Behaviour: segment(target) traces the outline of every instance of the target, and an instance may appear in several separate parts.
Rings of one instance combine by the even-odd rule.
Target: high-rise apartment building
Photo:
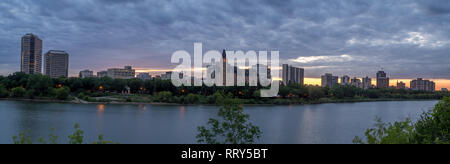
[[[362,80],[355,77],[351,79],[351,86],[353,86],[359,88],[363,88],[363,86],[361,81]]]
[[[350,77],[346,75],[345,74],[342,78],[341,76],[341,85],[350,85]]]
[[[372,88],[372,79],[368,77],[366,77],[362,79],[362,88],[364,89],[368,89]]]
[[[435,90],[435,84],[434,82],[429,80],[424,80],[423,78],[419,78],[416,80],[412,80],[410,84],[410,88],[413,90],[419,91],[423,91],[434,92]]]
[[[338,84],[338,78],[340,77],[336,76],[331,75],[333,74],[328,73],[326,74],[321,77],[321,81],[322,87],[326,87],[331,88]]]
[[[42,73],[42,40],[37,36],[33,34],[27,34],[22,37],[21,42],[21,72],[23,72],[27,74],[31,74]]]
[[[389,80],[391,79],[389,79],[384,71],[380,71],[376,74],[377,80],[377,88],[389,88]]]
[[[282,67],[282,81],[285,86],[291,84],[297,84],[304,85],[304,69],[291,66],[290,66],[287,64],[283,64]]]
[[[50,50],[45,54],[44,65],[45,66],[44,70],[44,74],[50,76],[51,78],[68,77],[69,59],[69,54],[64,51],[54,50]]]

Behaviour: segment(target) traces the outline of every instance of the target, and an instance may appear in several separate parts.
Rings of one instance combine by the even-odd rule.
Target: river
[[[121,143],[139,144],[144,143],[155,144],[187,144],[196,143],[197,127],[207,124],[208,119],[217,115],[217,106],[174,106],[152,105],[75,104],[9,101],[0,101],[0,143],[13,143],[12,136],[16,135],[23,131],[30,130],[30,134],[34,140],[40,137],[46,138],[50,134],[58,135],[60,144],[67,141],[67,136],[74,132],[74,124],[79,123],[82,130],[84,130],[87,141],[91,142],[95,140],[99,134],[104,134],[106,139]],[[380,117],[385,121],[401,121],[408,117],[417,120],[422,112],[432,109],[438,101],[393,101],[391,102],[370,102],[310,105],[274,106],[245,106],[244,111],[250,115],[252,123],[260,127],[263,133],[260,143],[269,144],[334,144],[351,143],[354,136],[364,134],[365,129],[373,127],[376,116]]]

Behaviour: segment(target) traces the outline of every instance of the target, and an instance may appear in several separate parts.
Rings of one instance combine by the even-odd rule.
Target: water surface
[[[30,129],[32,138],[45,137],[52,133],[59,136],[60,142],[67,141],[67,135],[74,132],[73,125],[78,122],[85,133],[88,141],[94,141],[98,134],[104,134],[107,139],[122,143],[154,143],[183,144],[196,143],[197,127],[206,124],[209,118],[216,117],[218,107],[210,106],[171,106],[149,105],[112,105],[49,103],[12,101],[0,101],[0,143],[12,143],[12,137],[22,131]],[[251,115],[251,121],[260,127],[263,132],[263,136],[260,143],[275,144],[293,144],[298,143],[307,144],[330,143],[334,144],[343,143],[351,143],[354,136],[364,134],[365,129],[372,127],[376,116],[380,117],[385,121],[399,121],[409,117],[416,120],[422,112],[432,109],[438,101],[401,101],[399,102],[376,102],[306,105],[278,106],[245,106],[245,112]],[[54,127],[54,131],[49,130]]]

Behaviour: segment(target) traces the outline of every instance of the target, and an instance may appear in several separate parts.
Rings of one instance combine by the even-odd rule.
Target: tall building
[[[389,88],[389,79],[384,71],[379,71],[377,74],[377,88]]]
[[[285,86],[289,84],[297,84],[304,85],[304,69],[291,66],[290,66],[287,64],[283,64],[282,67],[282,81]]]
[[[42,73],[42,40],[37,36],[33,34],[27,34],[22,37],[21,42],[21,72],[23,72],[27,74],[31,74]]]
[[[172,76],[172,72],[170,70],[169,72],[165,72],[167,73],[161,75],[161,79],[164,80],[171,80]]]
[[[44,74],[50,76],[51,78],[68,77],[69,59],[69,54],[64,51],[54,50],[50,50],[45,54],[44,61],[45,65]]]
[[[99,71],[101,72],[97,72],[97,77],[101,78],[104,77],[108,76],[108,71]]]
[[[428,80],[424,80],[421,78],[419,78],[415,80],[412,80],[410,84],[410,88],[413,90],[419,91],[423,91],[434,92],[435,90],[435,83],[432,81]]]
[[[328,73],[326,74],[321,77],[321,81],[322,87],[326,87],[331,88],[338,84],[338,78],[340,77],[336,76],[331,75],[333,74]]]
[[[372,88],[372,79],[368,77],[366,77],[362,79],[362,88],[364,89],[368,89]]]
[[[84,71],[80,71],[79,76],[81,78],[85,78],[94,77],[93,72],[94,71],[86,70],[82,70]]]
[[[107,76],[116,79],[130,79],[135,78],[135,70],[130,66],[126,66],[123,68],[111,68],[107,70]]]
[[[406,84],[404,82],[400,81],[401,82],[397,82],[397,86],[396,89],[406,89]]]
[[[350,77],[346,75],[345,74],[342,78],[341,76],[341,85],[350,85]]]
[[[145,81],[146,80],[151,80],[152,78],[152,76],[148,73],[139,73],[137,76],[137,78]]]
[[[361,81],[362,80],[355,77],[351,79],[351,86],[353,86],[359,88],[363,88],[363,86]]]

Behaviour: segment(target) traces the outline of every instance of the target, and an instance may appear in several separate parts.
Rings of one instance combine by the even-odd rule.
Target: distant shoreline
[[[51,103],[55,103],[78,104],[101,104],[124,105],[153,105],[176,106],[217,106],[213,104],[187,104],[171,103],[149,102],[120,102],[116,101],[106,102],[83,102],[75,100],[70,100],[72,101],[67,100],[45,99],[29,99],[9,98],[0,98],[0,101],[19,101],[34,102]],[[242,104],[248,106],[280,106],[301,105],[306,105],[325,104],[329,104],[350,103],[373,102],[378,102],[401,101],[439,101],[439,99],[393,99],[382,98],[378,99],[327,99],[326,102],[317,101],[311,102],[302,103],[280,104]]]

